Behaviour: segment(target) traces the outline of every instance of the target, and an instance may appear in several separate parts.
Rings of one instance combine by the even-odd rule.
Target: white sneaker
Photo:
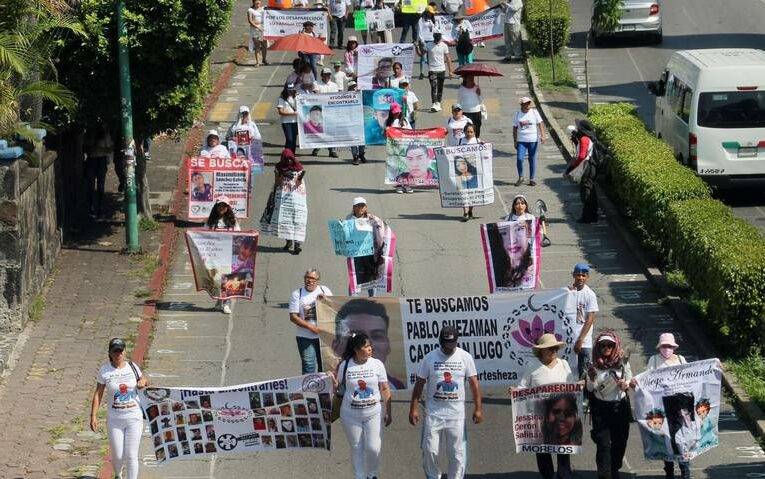
[[[485,43],[483,41],[478,43],[479,47],[483,48],[485,47]]]
[[[223,313],[227,314],[231,314],[232,312],[230,305],[231,304],[225,303],[223,306],[222,311],[223,309]]]
[[[442,109],[439,102],[435,102],[437,103],[433,103],[432,107],[432,111],[434,112],[438,112],[442,110]]]

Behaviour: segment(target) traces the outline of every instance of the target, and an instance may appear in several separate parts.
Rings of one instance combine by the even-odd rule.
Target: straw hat
[[[536,345],[533,346],[534,349],[546,349],[556,347],[564,347],[565,343],[558,341],[554,334],[549,333],[545,333],[537,341]]]

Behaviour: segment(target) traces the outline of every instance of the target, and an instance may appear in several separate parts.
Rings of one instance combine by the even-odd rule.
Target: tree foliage
[[[593,3],[593,12],[591,22],[592,26],[600,32],[609,33],[616,31],[623,12],[623,0],[595,0]]]

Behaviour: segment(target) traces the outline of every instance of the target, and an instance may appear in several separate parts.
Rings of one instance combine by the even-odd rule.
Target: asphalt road
[[[625,101],[636,104],[641,118],[652,128],[654,123],[655,99],[647,89],[646,83],[657,79],[674,51],[688,49],[719,48],[765,48],[765,37],[762,26],[765,22],[765,1],[761,0],[665,0],[661,3],[664,39],[661,45],[648,45],[645,39],[608,39],[603,46],[589,48],[589,60],[591,103]],[[592,0],[571,0],[572,24],[569,54],[579,87],[584,91],[584,55],[585,33],[590,27]],[[719,197],[734,209],[736,215],[749,221],[765,233],[765,189],[759,188],[740,191],[721,192]]]
[[[293,325],[288,321],[287,304],[290,292],[301,285],[302,272],[313,266],[322,272],[322,283],[340,295],[346,290],[345,261],[332,254],[325,220],[342,217],[350,211],[352,196],[365,195],[370,211],[388,220],[398,236],[394,296],[440,296],[488,292],[478,226],[480,222],[492,222],[507,214],[507,205],[518,191],[527,194],[531,203],[542,197],[550,207],[549,232],[554,245],[543,250],[541,279],[545,287],[561,287],[571,282],[570,267],[583,259],[594,266],[591,285],[598,295],[601,310],[596,326],[617,329],[631,349],[633,371],[642,371],[660,332],[676,330],[690,360],[702,355],[687,341],[645,278],[631,252],[605,218],[596,225],[575,224],[580,209],[577,188],[560,178],[564,167],[561,153],[551,142],[540,149],[538,186],[516,188],[515,153],[512,147],[510,118],[519,97],[529,94],[522,65],[498,64],[497,40],[476,51],[477,61],[493,62],[505,75],[503,79],[481,82],[490,118],[484,125],[482,139],[493,144],[495,157],[494,172],[497,200],[493,205],[476,209],[477,220],[465,224],[458,221],[459,210],[441,208],[436,190],[417,190],[413,195],[399,195],[383,183],[383,147],[368,147],[369,165],[351,166],[349,149],[340,149],[340,158],[300,156],[305,166],[309,208],[308,236],[302,255],[294,256],[281,251],[283,240],[263,236],[258,251],[255,300],[236,302],[232,316],[212,311],[213,302],[204,293],[196,293],[184,245],[178,247],[159,314],[145,371],[156,386],[222,386],[297,375],[300,370]],[[340,478],[351,477],[350,455],[341,426],[333,429],[333,452],[292,450],[155,464],[150,437],[145,433],[141,448],[142,478]],[[468,478],[538,478],[534,456],[514,454],[509,401],[503,390],[485,390],[485,423],[469,426]],[[238,104],[250,104],[266,141],[267,166],[275,163],[283,138],[273,106],[293,56],[276,54],[269,59],[277,65],[267,68],[239,67],[212,113],[208,127],[227,126]],[[721,412],[721,445],[692,462],[696,478],[754,477],[765,470],[765,454],[726,401]],[[409,394],[394,393],[394,423],[384,432],[381,477],[423,478],[419,448],[419,431],[406,422]],[[637,430],[633,428],[624,469],[625,477],[664,477],[660,462],[644,461]],[[256,178],[249,219],[243,225],[255,229],[273,180],[270,166],[263,175]],[[594,445],[587,439],[583,454],[572,459],[579,478],[594,478]],[[421,112],[417,121],[420,128],[443,124],[447,114]],[[414,80],[414,87],[424,109],[430,106],[427,81]],[[455,101],[457,83],[449,80],[444,96],[445,110]]]

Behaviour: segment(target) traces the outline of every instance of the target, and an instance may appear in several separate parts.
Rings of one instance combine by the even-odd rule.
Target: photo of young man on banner
[[[197,291],[206,291],[214,299],[225,299],[242,298],[251,300],[254,288],[255,266],[258,238],[258,231],[236,231],[195,229],[187,231],[185,237]]]
[[[378,43],[359,46],[357,50],[358,54],[358,62],[357,67],[359,88],[362,90],[379,89],[388,87],[388,80],[393,74],[393,66],[395,62],[401,63],[404,75],[411,79],[415,54],[414,44],[394,43]],[[367,10],[368,15],[371,12],[379,12],[383,10]]]
[[[494,203],[494,195],[492,165],[492,144],[471,144],[453,147],[443,147],[435,149],[438,171],[443,172],[439,177],[441,204],[444,208],[488,205]]]
[[[363,108],[361,92],[339,92],[337,93],[302,94],[297,96],[298,129],[298,136],[300,148],[324,148],[357,146],[364,144]]]
[[[362,96],[364,108],[364,119],[365,141],[365,145],[382,145],[386,144],[385,130],[386,126],[386,121],[390,113],[391,104],[396,103],[400,105],[405,105],[404,99],[405,91],[401,89],[394,89],[387,88],[376,90],[366,90],[362,91]]]
[[[446,129],[442,127],[416,130],[388,127],[386,133],[388,140],[386,146],[386,170],[385,183],[405,186],[434,187],[439,185],[438,173],[434,149],[443,146],[447,133]]]
[[[489,283],[489,293],[529,289],[536,289],[539,285],[539,275],[541,264],[541,227],[539,221],[535,218],[531,219],[484,224],[481,225],[481,235]]]
[[[189,195],[187,216],[191,220],[202,220],[207,219],[215,203],[214,198],[224,195],[229,199],[231,207],[234,211],[236,218],[247,218],[249,214],[249,198],[251,173],[250,164],[245,158],[215,157],[200,156],[188,158],[186,163]]]

